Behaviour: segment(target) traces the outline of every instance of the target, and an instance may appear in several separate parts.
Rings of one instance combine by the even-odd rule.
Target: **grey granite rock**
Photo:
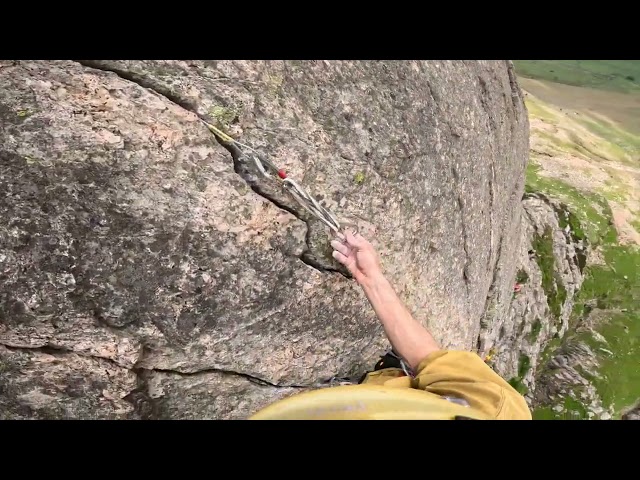
[[[274,159],[342,219],[352,220],[379,250],[386,273],[418,320],[428,326],[446,348],[476,349],[482,315],[493,297],[510,298],[520,239],[521,200],[528,149],[528,119],[510,62],[324,61],[295,62],[193,61],[2,61],[0,67],[0,397],[4,417],[139,418],[240,418],[281,396],[339,377],[361,374],[388,348],[383,332],[361,292],[330,258],[327,232],[292,200],[277,181],[262,180],[249,162],[233,156],[217,142],[200,119],[217,124]],[[510,302],[496,302],[498,314],[506,315]]]

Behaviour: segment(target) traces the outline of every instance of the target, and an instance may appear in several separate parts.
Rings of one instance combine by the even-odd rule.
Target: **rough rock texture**
[[[528,392],[527,400],[533,404],[537,366],[543,362],[541,354],[551,339],[563,337],[567,331],[575,297],[582,283],[588,248],[584,241],[577,238],[569,225],[562,227],[568,215],[567,207],[555,200],[540,194],[526,194],[522,202],[522,226],[518,257],[514,265],[516,274],[513,287],[517,283],[521,288],[519,292],[512,291],[509,308],[506,316],[500,317],[489,310],[483,321],[483,329],[480,339],[480,351],[490,356],[490,362],[496,371]],[[546,274],[548,279],[546,284],[542,277]]]
[[[614,412],[613,406],[605,408],[595,386],[590,379],[601,377],[598,372],[600,366],[596,350],[608,347],[606,340],[600,335],[586,326],[581,326],[565,338],[560,348],[553,352],[552,358],[540,366],[533,399],[534,405],[549,406],[556,412],[569,416],[567,418],[581,418],[582,412],[577,411],[575,406],[568,410],[566,406],[568,399],[576,400],[588,418],[593,418],[605,420],[611,419]],[[593,335],[595,347],[585,343],[583,334],[585,331]]]
[[[638,401],[635,406],[628,410],[623,414],[621,419],[624,420],[640,420],[640,401]]]
[[[328,235],[273,181],[260,180],[252,166],[217,143],[200,119],[221,125],[243,142],[269,154],[340,217],[356,222],[378,248],[387,274],[418,319],[428,325],[444,347],[470,349],[477,347],[481,315],[492,298],[510,298],[520,235],[520,207],[528,149],[528,119],[510,62],[375,62],[107,61],[9,62],[0,62],[0,345],[0,415],[9,418],[241,418],[281,396],[340,377],[364,372],[386,348],[383,333],[363,295],[328,256]],[[494,313],[505,318],[509,302],[498,302]]]
[[[483,329],[480,342],[485,352],[490,352],[492,366],[522,392],[532,408],[547,407],[564,419],[588,418],[604,420],[614,418],[614,407],[605,408],[592,380],[599,378],[600,356],[613,354],[607,340],[595,330],[601,320],[617,312],[596,308],[596,300],[587,303],[588,315],[570,324],[575,297],[582,285],[584,268],[590,264],[604,261],[594,249],[572,229],[569,211],[565,204],[541,194],[527,194],[523,199],[523,228],[516,277],[522,286],[520,292],[514,293],[508,314],[504,319],[494,318],[493,328]],[[637,406],[622,416],[626,419],[634,419],[637,415]],[[498,327],[499,333],[495,341],[488,340]],[[544,269],[552,283],[544,285]]]

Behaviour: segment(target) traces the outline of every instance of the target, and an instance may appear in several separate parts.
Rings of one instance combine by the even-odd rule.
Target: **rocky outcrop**
[[[622,414],[622,420],[640,420],[640,400],[636,405]]]
[[[361,293],[328,256],[328,233],[293,201],[277,182],[259,178],[253,167],[218,144],[201,120],[219,124],[242,141],[268,153],[341,218],[353,220],[378,248],[387,274],[418,319],[427,325],[446,348],[475,349],[486,304],[491,304],[495,317],[506,319],[509,303],[490,300],[510,297],[520,237],[520,206],[528,148],[528,120],[510,62],[308,62],[108,61],[4,62],[0,64],[0,415],[6,418],[242,418],[277,398],[341,377],[364,372],[387,347],[381,328]]]
[[[550,407],[554,412],[570,419],[591,418],[606,420],[611,419],[614,413],[613,406],[605,407],[591,379],[600,377],[598,370],[600,366],[596,350],[607,347],[606,339],[594,331],[589,331],[593,336],[595,346],[585,342],[584,334],[586,330],[580,326],[575,332],[571,332],[563,341],[560,347],[552,352],[550,360],[540,366],[537,384],[533,399],[535,405]]]
[[[552,339],[560,339],[567,333],[575,296],[582,284],[588,246],[573,216],[562,203],[541,194],[528,194],[523,197],[522,226],[518,256],[514,264],[511,298],[503,300],[509,303],[508,313],[502,317],[494,313],[498,309],[488,310],[483,320],[483,330],[480,336],[480,351],[485,354],[493,367],[520,391],[525,394],[530,404],[534,404],[534,391],[543,396],[537,389],[535,380],[538,366],[545,363],[542,353]]]

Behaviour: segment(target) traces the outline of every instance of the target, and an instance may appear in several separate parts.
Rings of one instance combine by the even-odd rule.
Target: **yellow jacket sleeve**
[[[517,391],[489,367],[477,354],[463,351],[438,351],[427,356],[419,365],[412,386],[442,396],[450,396],[464,399],[474,408],[496,419],[531,420],[531,413],[525,400]]]

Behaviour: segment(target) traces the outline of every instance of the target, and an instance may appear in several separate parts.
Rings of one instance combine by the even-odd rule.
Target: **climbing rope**
[[[338,233],[341,228],[340,223],[336,217],[324,207],[310,194],[300,185],[288,176],[284,169],[279,168],[263,155],[259,157],[259,153],[256,150],[249,146],[239,142],[209,123],[204,122],[210,131],[224,142],[235,145],[245,157],[246,156],[253,160],[259,172],[266,178],[272,178],[272,174],[281,180],[284,187],[301,206],[307,211],[330,228],[333,232]]]

